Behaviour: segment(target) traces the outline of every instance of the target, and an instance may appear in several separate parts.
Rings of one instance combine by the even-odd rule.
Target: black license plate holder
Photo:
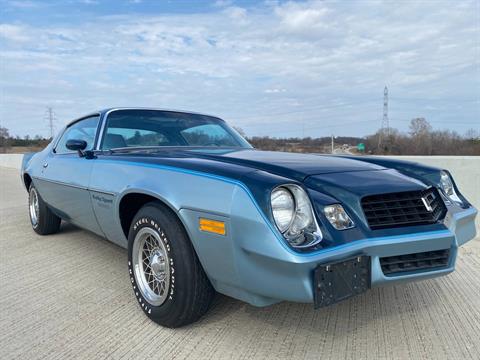
[[[319,265],[314,271],[314,307],[318,308],[334,304],[367,291],[371,286],[371,258],[368,256],[360,256],[334,263]]]

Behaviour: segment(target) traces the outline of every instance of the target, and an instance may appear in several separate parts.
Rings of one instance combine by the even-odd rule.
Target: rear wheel
[[[141,208],[134,218],[129,231],[128,258],[129,272],[134,292],[140,306],[148,317],[160,325],[173,328],[189,324],[196,321],[207,312],[212,301],[215,293],[197,257],[183,225],[172,211],[158,202],[152,202]]]
[[[33,229],[37,234],[44,235],[52,234],[58,232],[60,227],[61,219],[52,212],[40,196],[37,190],[32,183],[29,189],[29,212],[31,224]]]

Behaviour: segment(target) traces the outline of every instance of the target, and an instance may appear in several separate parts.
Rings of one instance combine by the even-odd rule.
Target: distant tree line
[[[480,130],[469,129],[463,136],[453,130],[434,130],[428,121],[422,117],[411,120],[408,132],[402,132],[396,129],[390,129],[390,134],[383,134],[381,130],[372,135],[364,137],[344,137],[340,136],[334,138],[335,148],[348,144],[353,153],[360,153],[353,148],[362,142],[365,146],[365,153],[376,155],[480,155]],[[308,138],[284,138],[258,137],[254,136],[246,138],[255,148],[265,150],[300,152],[331,153],[331,137]],[[382,142],[378,141],[382,135]]]
[[[27,148],[33,150],[38,150],[43,148],[47,146],[51,139],[46,138],[39,135],[35,135],[32,139],[28,134],[22,138],[18,136],[12,136],[9,134],[9,130],[3,127],[0,127],[0,152],[7,152],[11,148],[18,147]]]
[[[382,133],[379,131],[375,134],[366,137],[365,142],[366,146],[372,153],[377,154],[406,155],[480,155],[480,130],[470,129],[463,136],[454,130],[434,130],[428,121],[422,117],[411,120],[408,132],[401,132],[396,129],[390,129],[390,135],[383,134],[385,141],[379,148],[379,138]]]

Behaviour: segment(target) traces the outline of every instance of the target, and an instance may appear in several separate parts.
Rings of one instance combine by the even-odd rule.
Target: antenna
[[[390,135],[390,130],[388,114],[388,89],[386,85],[384,89],[383,113],[382,124],[379,136],[379,141],[378,146],[379,150],[381,149],[387,151],[389,147]]]

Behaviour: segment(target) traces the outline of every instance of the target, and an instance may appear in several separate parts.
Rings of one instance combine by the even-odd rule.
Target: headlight
[[[273,217],[277,227],[291,246],[298,248],[303,248],[312,246],[318,243],[322,240],[322,235],[315,218],[311,204],[307,194],[302,188],[296,185],[286,185],[274,189],[271,194],[271,202]]]
[[[274,218],[277,226],[282,233],[288,230],[293,218],[295,210],[295,203],[292,194],[287,189],[283,188],[277,188],[272,192],[271,197],[271,204]]]
[[[455,190],[452,180],[450,176],[447,172],[443,171],[441,172],[440,181],[440,186],[443,191],[448,198],[452,201],[460,205],[463,205],[463,201],[460,199]]]
[[[345,230],[354,227],[354,223],[345,211],[342,205],[338,204],[335,204],[324,207],[324,213],[326,217],[335,229],[340,230]]]

